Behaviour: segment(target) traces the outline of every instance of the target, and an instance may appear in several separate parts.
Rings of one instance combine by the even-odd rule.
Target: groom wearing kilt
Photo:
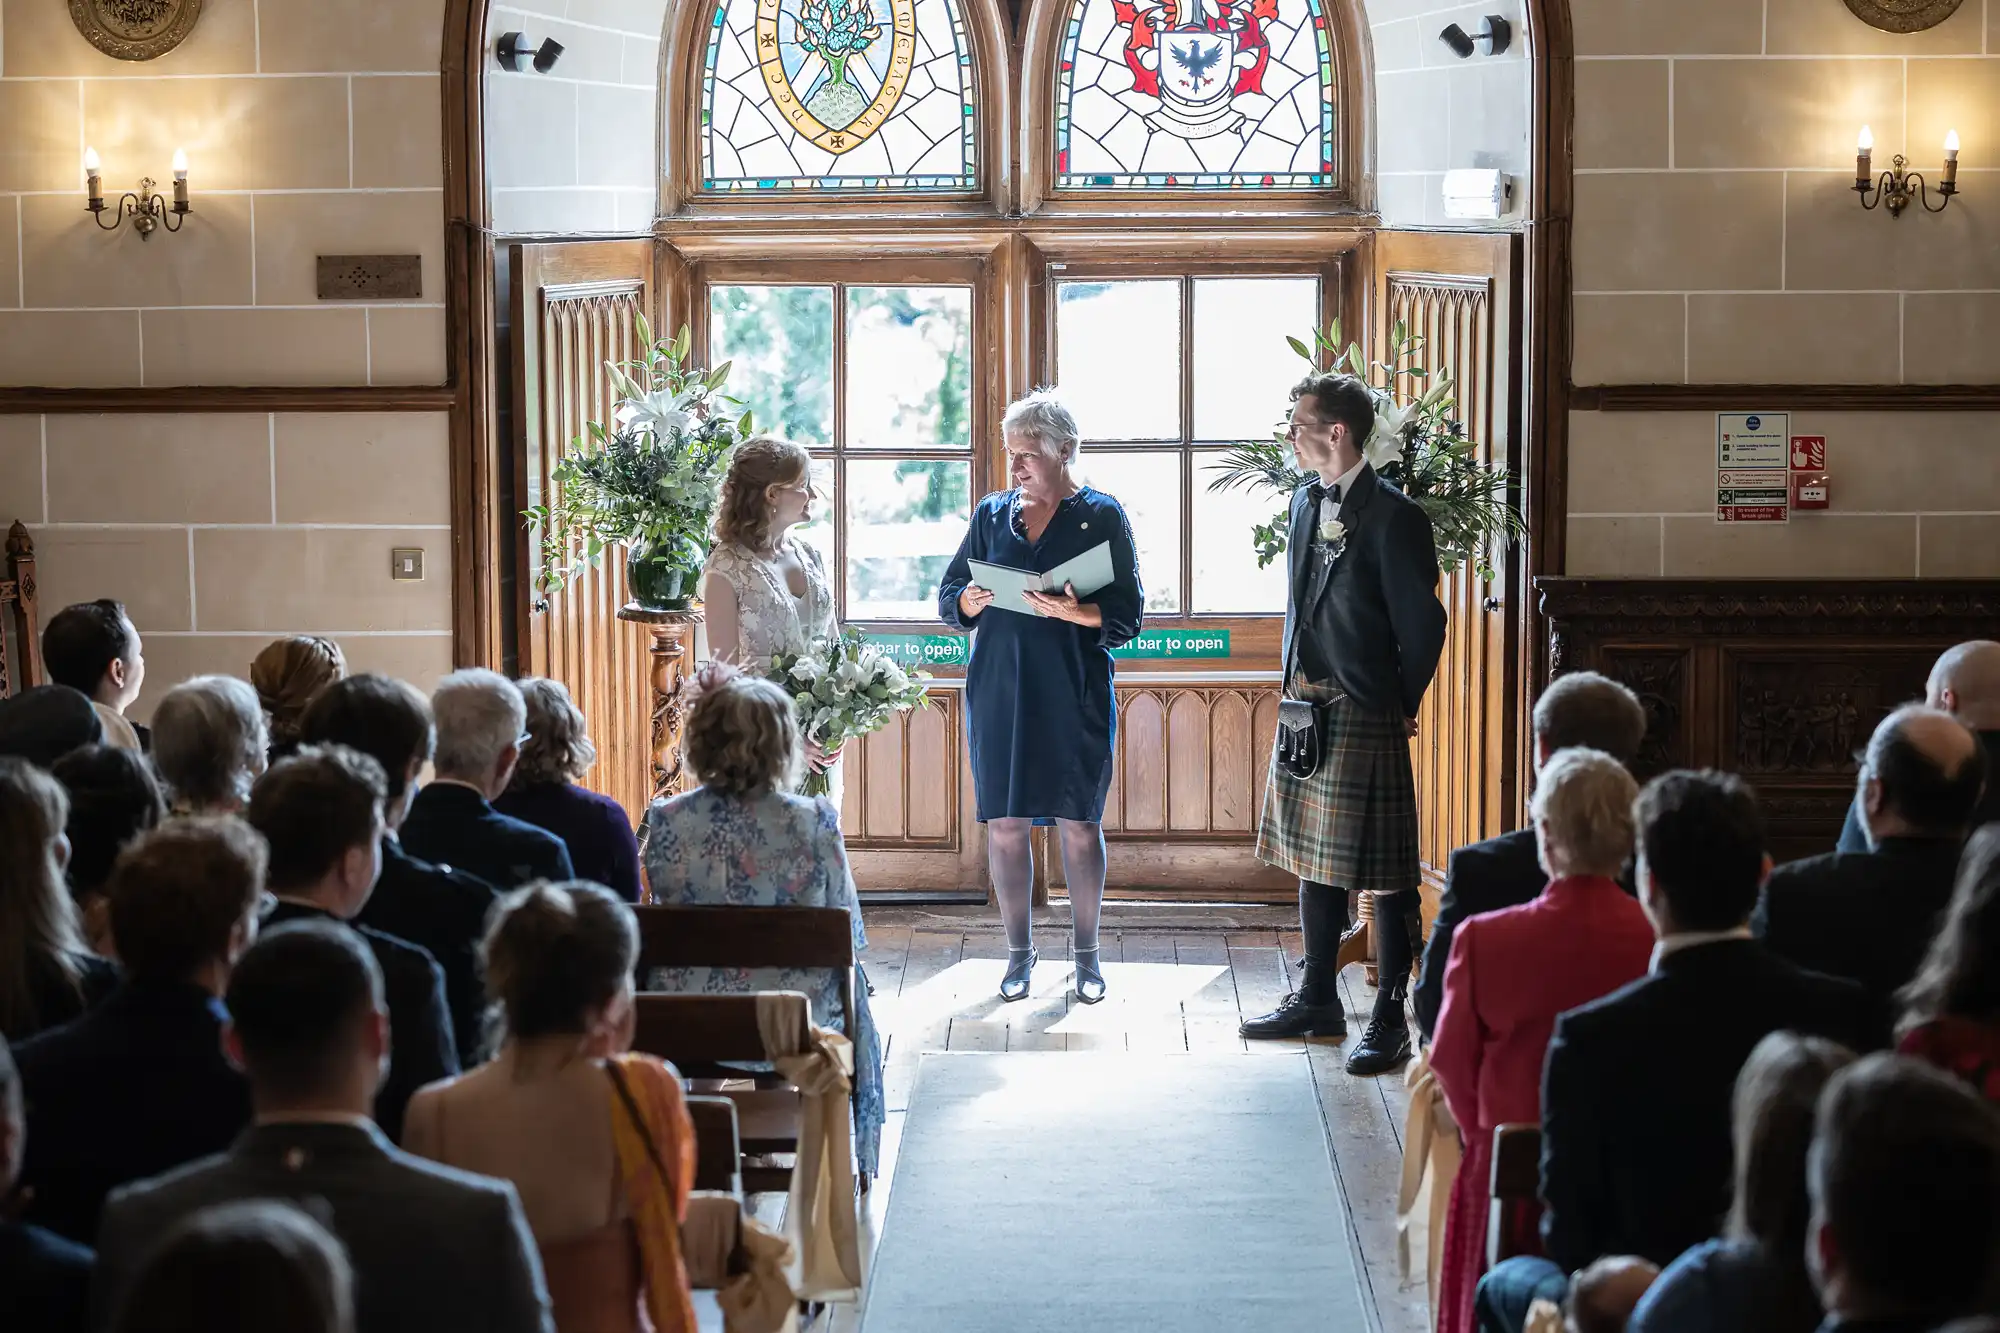
[[[1409,740],[1442,651],[1447,616],[1437,594],[1439,572],[1431,524],[1418,504],[1378,477],[1363,455],[1376,420],[1368,386],[1352,376],[1318,372],[1294,387],[1290,439],[1300,466],[1319,475],[1292,496],[1287,546],[1290,576],[1283,659],[1284,699],[1257,842],[1258,858],[1299,877],[1305,960],[1301,986],[1271,1013],[1242,1023],[1245,1037],[1345,1036],[1345,1020],[1337,989],[1336,957],[1348,923],[1348,891],[1373,892],[1380,985],[1372,1019],[1346,1064],[1350,1074],[1377,1074],[1398,1066],[1411,1054],[1404,1002],[1413,961],[1421,947],[1418,822]]]

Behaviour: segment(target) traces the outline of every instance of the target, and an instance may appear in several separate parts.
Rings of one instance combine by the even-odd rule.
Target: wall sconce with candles
[[[111,212],[112,221],[107,224],[104,219],[107,208],[102,188],[102,171],[99,157],[94,148],[86,148],[84,160],[88,192],[87,208],[102,230],[114,231],[129,218],[135,230],[145,240],[162,223],[170,233],[179,231],[186,215],[192,211],[188,191],[188,160],[185,151],[177,149],[172,160],[173,200],[170,206],[155,190],[155,183],[150,177],[142,178],[137,192],[125,192]]]
[[[1901,154],[1894,155],[1892,169],[1883,172],[1877,181],[1872,168],[1873,135],[1870,127],[1864,124],[1858,137],[1856,179],[1853,189],[1860,195],[1863,209],[1872,210],[1886,203],[1890,216],[1898,216],[1915,199],[1927,212],[1942,213],[1958,190],[1956,179],[1960,146],[1957,131],[1950,131],[1945,140],[1942,178],[1937,187],[1941,202],[1934,208],[1928,202],[1928,185],[1923,174],[1906,171],[1906,158]]]

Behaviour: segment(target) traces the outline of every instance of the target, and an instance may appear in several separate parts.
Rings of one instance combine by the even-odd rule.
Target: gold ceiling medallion
[[[1906,34],[1930,29],[1950,18],[1960,7],[1962,0],[1845,0],[1847,7],[1861,20],[1878,29],[1893,33]]]
[[[68,0],[71,17],[78,30],[98,50],[119,60],[141,61],[154,59],[177,47],[191,33],[201,13],[202,0]]]

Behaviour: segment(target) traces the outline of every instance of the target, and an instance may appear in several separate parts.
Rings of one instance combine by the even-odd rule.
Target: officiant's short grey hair
[[[1068,463],[1075,461],[1080,444],[1080,433],[1075,418],[1052,388],[1040,388],[1035,390],[1009,406],[1002,421],[1003,436],[1031,442],[1037,450],[1053,460]]]

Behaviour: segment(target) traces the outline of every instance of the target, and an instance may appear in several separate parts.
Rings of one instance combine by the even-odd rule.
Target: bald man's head
[[[2000,642],[1981,640],[1956,645],[1941,655],[1930,674],[1926,694],[1926,704],[1951,713],[1974,731],[2000,731]]]
[[[1893,836],[1964,836],[1986,781],[1984,750],[1971,730],[1948,713],[1926,706],[1907,706],[1888,715],[1871,736],[1861,777],[1863,806],[1872,844]]]

